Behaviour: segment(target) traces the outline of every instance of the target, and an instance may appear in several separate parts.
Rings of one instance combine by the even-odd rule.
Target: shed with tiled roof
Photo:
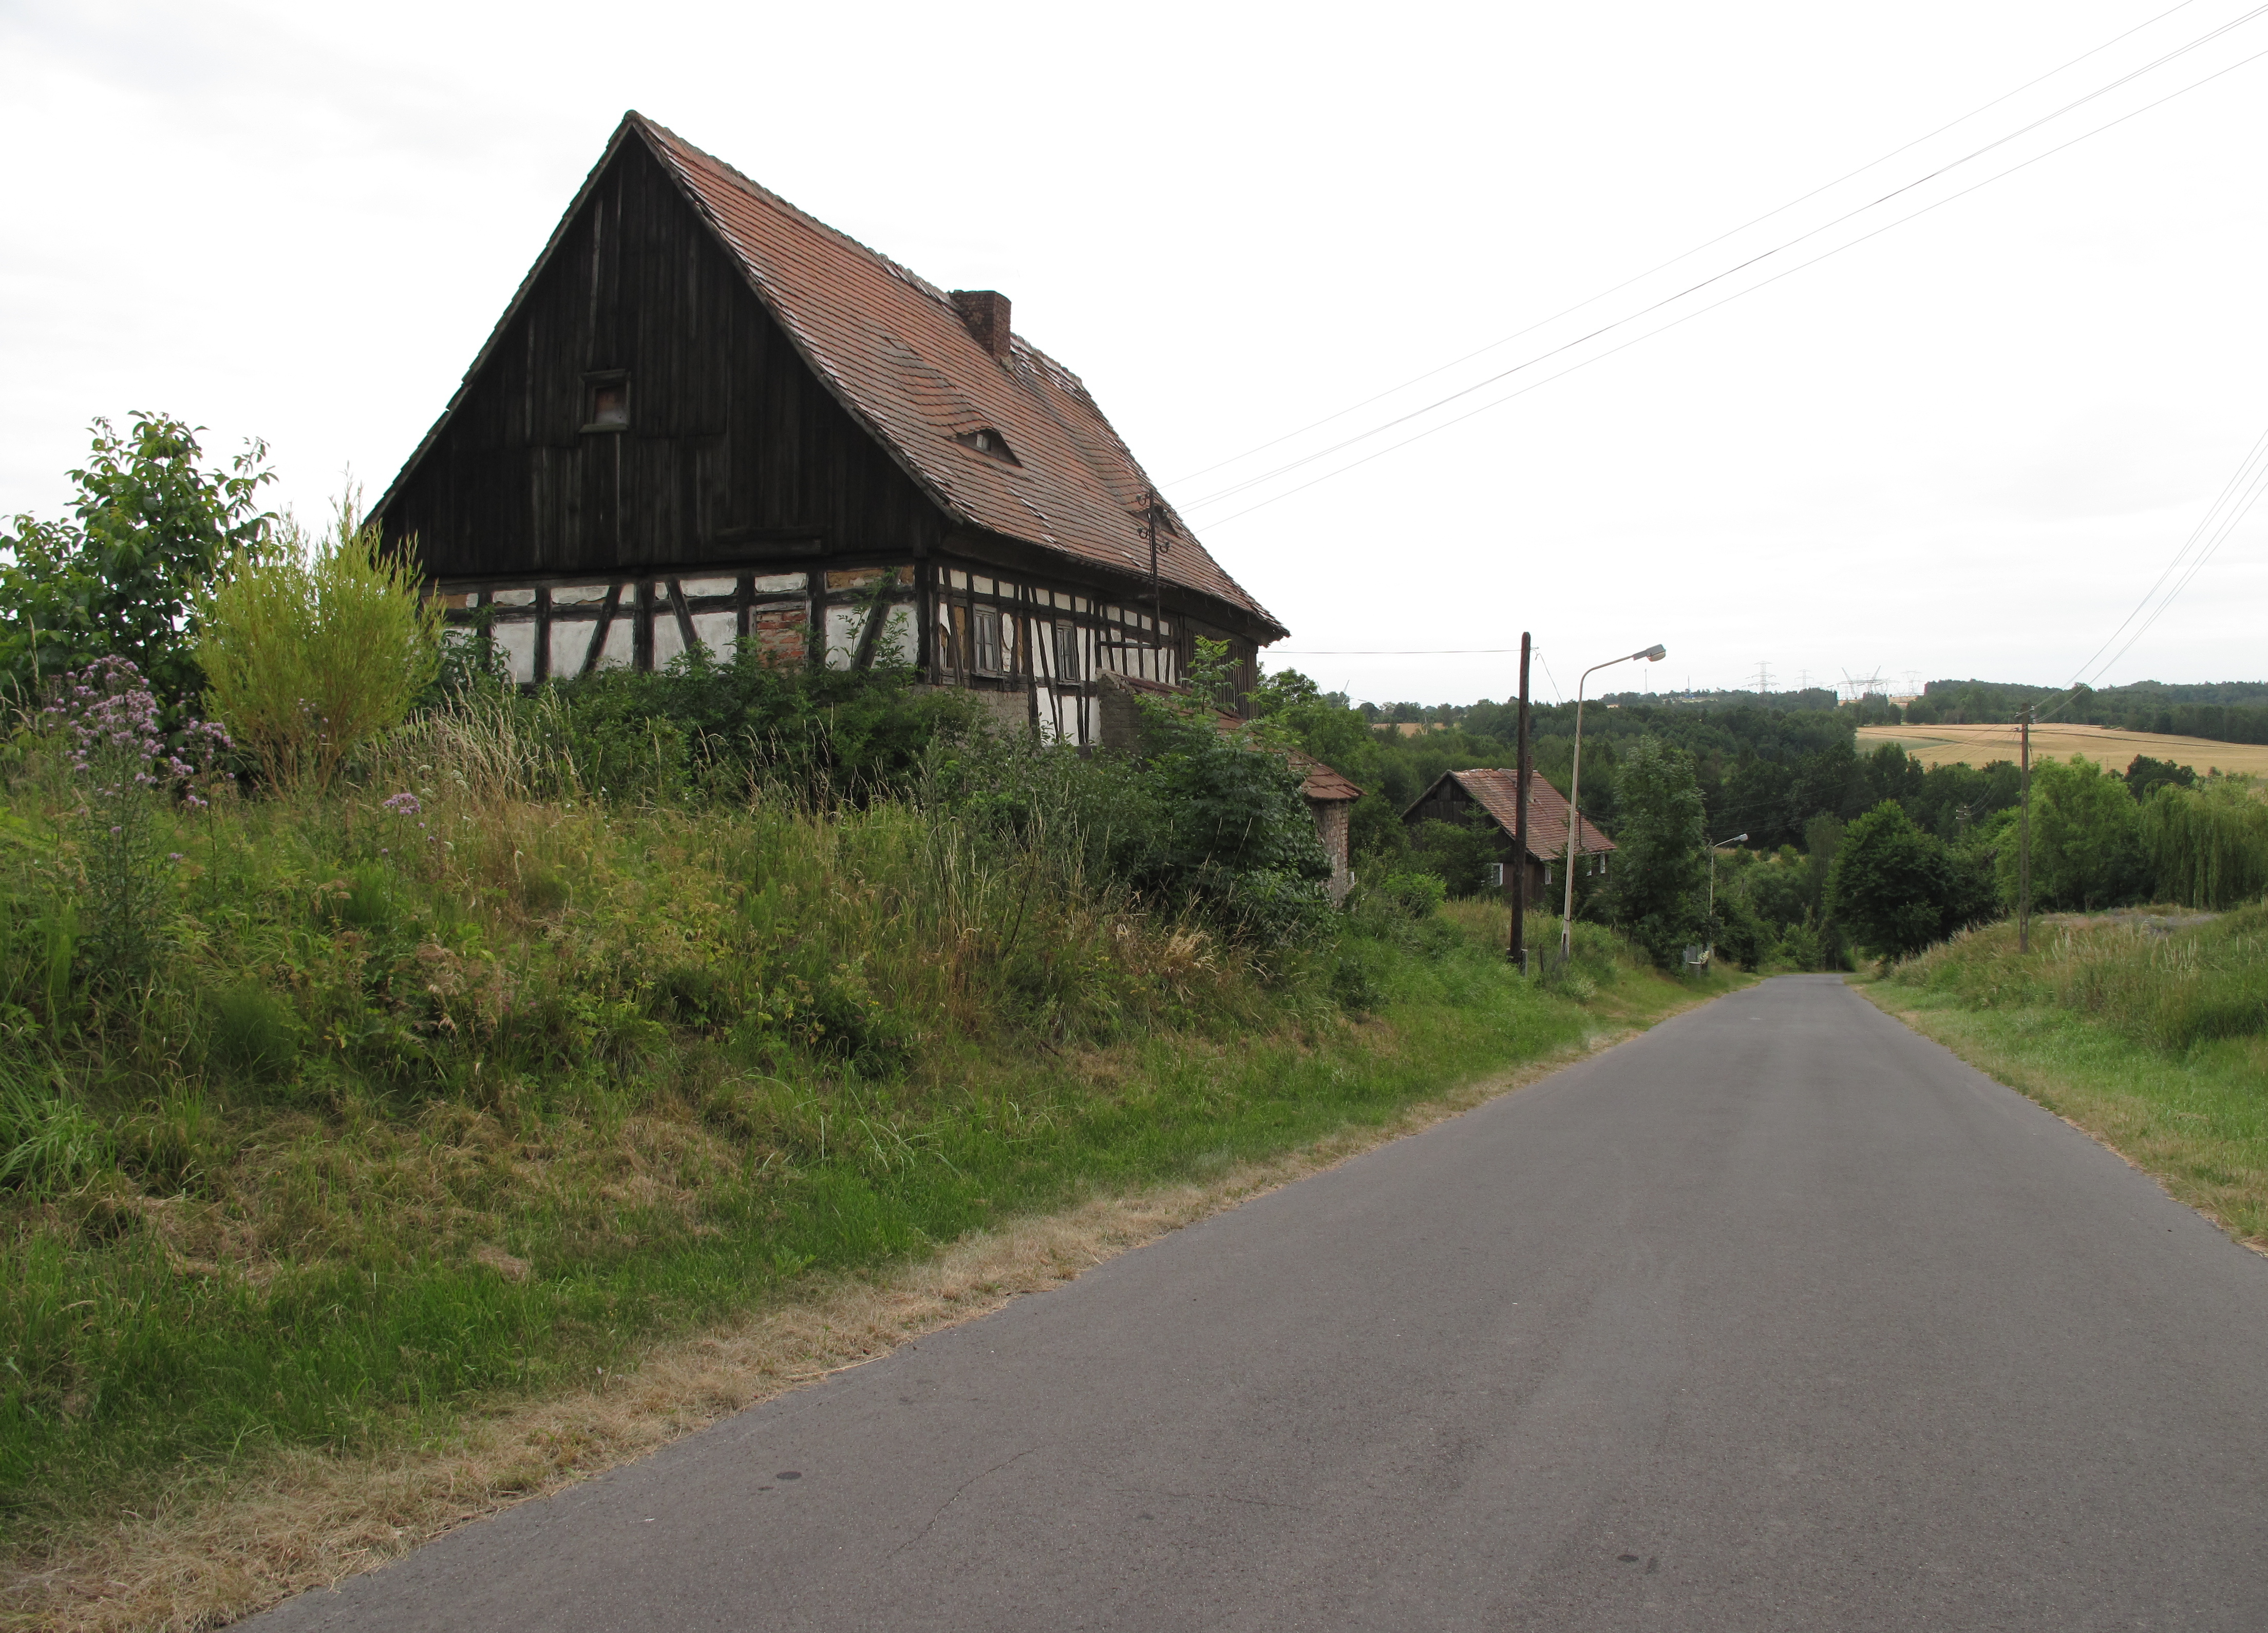
[[[1513,878],[1518,827],[1518,776],[1510,769],[1477,769],[1445,772],[1404,811],[1404,822],[1413,827],[1430,820],[1485,824],[1495,841],[1499,859],[1506,864],[1507,883]],[[1569,807],[1566,798],[1542,776],[1531,773],[1528,786],[1528,855],[1519,873],[1528,877],[1529,901],[1542,901],[1567,859]],[[1616,845],[1585,816],[1580,819],[1575,856],[1577,867],[1603,869]]]
[[[993,291],[946,291],[798,210],[719,160],[636,113],[627,114],[449,403],[373,511],[390,538],[408,540],[458,622],[481,624],[518,679],[534,681],[615,664],[656,668],[695,647],[723,654],[747,639],[782,659],[854,667],[901,660],[934,681],[983,690],[1002,714],[1079,744],[1101,741],[1101,683],[1110,675],[1178,683],[1200,637],[1222,640],[1250,679],[1258,649],[1286,631],[1220,564],[1155,489],[1077,376],[1012,330],[1008,298]]]

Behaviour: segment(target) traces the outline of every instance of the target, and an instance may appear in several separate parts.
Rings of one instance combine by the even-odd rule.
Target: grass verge
[[[2268,908],[2257,906],[2216,917],[2179,911],[2051,916],[2037,926],[2029,954],[2017,953],[2013,924],[1994,924],[1932,950],[1859,986],[1881,1007],[2103,1143],[2256,1250],[2268,1251],[2268,960],[2262,956]]]
[[[210,1627],[395,1557],[446,1528],[626,1461],[724,1415],[1070,1278],[1108,1256],[1484,1101],[1748,980],[1728,972],[1693,983],[1654,975],[1591,930],[1580,1001],[1514,981],[1494,952],[1505,924],[1501,909],[1453,904],[1432,929],[1425,957],[1385,957],[1371,975],[1389,988],[1368,1020],[1248,1043],[1150,1038],[1133,1050],[1048,1058],[1022,1079],[1049,1115],[1020,1144],[968,1144],[899,1168],[873,1169],[855,1149],[832,1184],[815,1184],[804,1206],[865,1223],[813,1240],[809,1269],[783,1276],[777,1230],[686,1240],[552,1279],[511,1254],[474,1257],[453,1282],[437,1267],[423,1303],[445,1302],[439,1288],[477,1288],[457,1309],[545,1290],[579,1310],[603,1287],[622,1310],[637,1283],[650,1301],[595,1342],[556,1352],[538,1381],[417,1405],[342,1444],[280,1439],[138,1485],[136,1506],[55,1508],[8,1563],[6,1626],[77,1630]]]

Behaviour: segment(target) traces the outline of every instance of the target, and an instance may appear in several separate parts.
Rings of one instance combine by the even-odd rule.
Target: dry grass
[[[1275,1159],[1241,1165],[1210,1180],[1091,1198],[1070,1209],[970,1235],[927,1259],[873,1276],[814,1278],[782,1304],[704,1336],[653,1346],[634,1368],[595,1376],[587,1387],[470,1420],[451,1442],[359,1460],[302,1450],[279,1453],[255,1468],[179,1490],[160,1508],[78,1536],[38,1561],[15,1561],[0,1589],[0,1627],[68,1633],[209,1629],[388,1562],[450,1529],[638,1458],[740,1409],[888,1353],[903,1342],[995,1312],[1016,1296],[1051,1290],[1117,1254],[1515,1090],[1701,998],[1635,1016],[1638,1025],[1593,1034],[1587,1043],[1410,1107],[1387,1125],[1348,1129]]]
[[[2033,758],[2084,756],[2121,774],[2138,754],[2191,766],[2201,774],[2214,767],[2225,773],[2268,776],[2268,746],[2228,743],[2182,736],[2140,732],[2092,725],[2051,723],[2034,727],[2031,735]],[[2013,725],[1866,725],[1856,732],[1862,753],[1883,743],[1899,743],[1927,766],[1961,762],[1978,767],[1997,760],[2015,761],[2019,754],[2019,728]]]

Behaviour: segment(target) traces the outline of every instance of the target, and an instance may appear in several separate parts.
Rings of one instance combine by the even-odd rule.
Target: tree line
[[[1587,707],[1583,725],[1581,809],[1617,846],[1609,866],[1578,869],[1577,912],[1617,925],[1666,964],[1694,943],[1719,946],[1749,967],[1843,968],[1859,952],[1897,957],[2015,908],[2021,773],[2013,761],[1927,766],[1896,743],[1859,751],[1857,708],[1782,709],[1746,702],[1704,708],[1627,695]],[[2220,908],[2268,890],[2268,807],[2247,779],[2198,775],[2193,768],[2139,755],[2121,775],[2081,758],[2036,763],[2031,795],[2032,898],[2037,910],[2092,910],[2153,900]],[[1365,788],[1353,816],[1351,852],[1358,875],[1432,874],[1452,896],[1484,891],[1494,842],[1476,828],[1438,821],[1410,828],[1402,814],[1444,771],[1513,763],[1516,709],[1491,702],[1441,709],[1368,710],[1289,670],[1268,678],[1255,698],[1256,711],[1288,725],[1301,745]],[[1565,795],[1573,762],[1574,708],[1552,704],[1530,710],[1535,771]]]

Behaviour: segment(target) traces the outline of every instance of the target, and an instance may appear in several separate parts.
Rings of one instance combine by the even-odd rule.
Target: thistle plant
[[[160,702],[135,664],[109,655],[64,678],[42,716],[69,743],[69,767],[79,797],[75,820],[86,886],[90,947],[107,982],[121,983],[147,972],[166,895],[157,827],[162,805],[175,796],[195,809],[209,803],[199,785],[231,743],[221,728],[192,719],[169,739],[160,727]]]

